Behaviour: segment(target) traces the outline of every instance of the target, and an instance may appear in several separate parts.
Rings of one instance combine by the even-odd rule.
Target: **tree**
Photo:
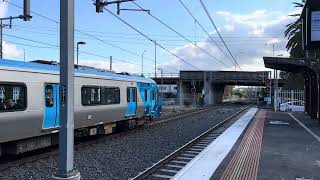
[[[285,32],[285,37],[287,37],[289,41],[288,42],[286,46],[287,49],[290,53],[290,57],[293,58],[301,58],[305,57],[305,55],[302,46],[303,42],[302,41],[302,23],[301,14],[294,14],[289,16],[298,17],[297,20],[291,23],[286,26],[287,28]],[[314,58],[315,60],[320,54],[320,49],[314,49],[309,52],[310,53],[309,56]],[[294,4],[296,8],[303,8],[305,3],[304,1],[301,3],[292,3]]]
[[[289,16],[297,17],[299,18],[295,21],[291,23],[286,26],[287,28],[285,32],[285,37],[287,37],[289,41],[288,42],[286,46],[287,49],[290,53],[290,57],[293,58],[303,58],[304,56],[304,52],[302,48],[302,19],[300,18],[301,14],[294,14]],[[304,3],[292,3],[298,8],[302,8],[304,7]]]
[[[304,52],[302,46],[302,23],[301,14],[293,14],[292,17],[299,17],[295,21],[291,23],[286,26],[287,28],[284,33],[286,38],[288,38],[288,42],[286,46],[287,49],[290,53],[290,57],[293,58],[304,58]],[[286,80],[283,88],[286,89],[304,89],[304,79],[302,75],[303,74],[296,74],[288,72],[281,72],[280,75],[281,78]],[[302,3],[293,3],[296,8],[303,8],[304,6],[304,2]]]

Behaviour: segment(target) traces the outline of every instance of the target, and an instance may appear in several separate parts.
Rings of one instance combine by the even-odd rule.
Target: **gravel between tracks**
[[[175,150],[185,144],[227,117],[238,111],[244,105],[229,105],[218,109],[202,113],[194,116],[172,121],[159,125],[140,128],[124,133],[125,135],[107,136],[103,143],[96,144],[79,149],[75,153],[75,167],[81,174],[82,179],[127,179],[136,175],[140,172],[149,167]],[[52,175],[57,171],[57,157],[50,157],[50,158],[38,160],[38,161],[16,166],[3,170],[0,174],[0,179],[50,179]]]

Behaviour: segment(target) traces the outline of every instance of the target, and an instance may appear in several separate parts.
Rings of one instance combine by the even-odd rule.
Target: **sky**
[[[155,46],[154,39],[160,46],[156,47],[157,69],[162,69],[164,73],[176,73],[180,70],[234,70],[234,63],[205,13],[199,0],[181,0],[188,8],[200,24],[210,34],[210,38],[187,12],[178,0],[140,0],[134,1],[154,16],[173,29],[172,30],[160,23],[147,13],[139,11],[121,11],[119,17],[147,36],[147,38],[139,34],[134,30],[106,11],[98,14],[91,0],[77,0],[75,6],[75,43],[83,40],[86,44],[80,46],[79,64],[100,68],[109,69],[109,57],[113,56],[113,70],[118,72],[141,73],[142,69],[142,54],[144,50],[144,73],[154,73]],[[263,62],[263,56],[273,56],[273,46],[275,56],[289,56],[285,46],[287,41],[283,33],[287,24],[296,20],[288,15],[302,11],[300,9],[296,9],[292,3],[300,0],[225,0],[221,1],[215,0],[203,0],[207,7],[210,14],[220,33],[240,66],[237,70],[248,71],[256,71],[265,70]],[[4,58],[24,61],[41,60],[59,61],[59,0],[41,2],[37,0],[31,0],[32,21],[26,22],[18,19],[13,21],[12,29],[4,28]],[[15,16],[22,14],[22,9],[6,2],[6,1],[22,7],[22,0],[7,0],[4,2],[0,0],[0,17]],[[132,2],[121,3],[121,9],[137,9],[138,7]],[[116,5],[108,5],[107,9],[116,14]],[[182,38],[176,33],[182,34]],[[7,24],[8,20],[3,22]]]

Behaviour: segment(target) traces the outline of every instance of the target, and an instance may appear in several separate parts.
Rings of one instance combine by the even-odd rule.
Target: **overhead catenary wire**
[[[45,45],[48,45],[46,46],[36,46],[28,44],[26,44],[10,41],[5,41],[8,42],[24,46],[32,47],[37,48],[43,48],[59,50],[59,46],[53,45],[54,44],[44,43],[42,42],[29,39],[16,36],[13,36],[5,34],[3,35],[7,36],[28,41]],[[97,54],[84,51],[78,51],[81,53],[93,56],[102,58],[106,58],[106,59],[110,57],[111,56],[105,56]],[[134,65],[140,65],[135,63],[123,60],[117,58],[113,58],[114,62],[115,61],[121,62]],[[76,49],[73,50],[76,51]]]
[[[178,0],[187,11],[194,20],[207,35],[215,44],[226,57],[230,58],[225,52],[212,37],[208,32],[202,25],[198,20],[189,9],[181,0]],[[238,64],[239,68],[241,67]]]
[[[103,40],[110,42],[128,43],[139,44],[151,44],[149,43],[143,43],[139,42],[145,40],[149,42],[149,40],[144,38],[130,37],[126,37],[103,35],[99,35],[99,37],[105,37],[113,39],[117,39],[132,40],[132,41],[127,41],[104,39]],[[33,33],[35,34],[49,36],[56,36],[56,34],[48,33],[39,31],[29,30],[14,27],[10,30],[19,31]],[[234,43],[245,42],[266,42],[266,40],[259,39],[257,40],[252,39],[250,40],[227,40],[226,42]],[[177,43],[186,41],[179,39],[157,39],[157,41],[166,42],[166,41],[171,42],[177,42]],[[215,41],[216,45],[216,46],[220,46],[224,44],[219,44],[217,43],[222,43],[221,41],[213,40],[211,41]],[[199,43],[212,42],[209,40],[205,41],[196,41]],[[85,36],[86,37],[74,36],[77,38],[88,38],[89,40],[89,37]],[[202,45],[206,46],[210,46],[212,45],[204,44]],[[173,45],[177,45],[175,44],[170,44]],[[137,40],[138,41],[133,41],[135,40]],[[103,38],[98,38],[101,39]]]
[[[122,22],[143,36],[150,41],[154,43],[162,49],[164,50],[175,57],[187,64],[191,67],[195,68],[193,69],[202,70],[198,68],[182,58],[175,54],[170,51],[164,47],[160,44],[150,38],[150,37],[143,33],[141,31],[134,27],[130,24],[106,8],[103,8],[114,17]]]
[[[126,44],[135,44],[146,45],[150,45],[150,43],[143,42],[137,41],[125,41],[117,40],[103,39],[99,38],[102,40],[109,42],[119,43]],[[269,45],[266,43],[242,43],[242,41],[229,41],[232,42],[238,42],[235,44],[230,44],[227,46],[251,46],[258,45],[260,46],[265,45]],[[181,44],[173,43],[161,43],[162,45],[171,46],[181,46]],[[28,32],[33,33],[39,34],[41,35],[42,33],[19,29],[18,31]],[[224,45],[222,44],[213,45],[209,44],[202,44],[205,46],[215,46],[224,47]],[[49,34],[45,33],[42,35],[51,36],[55,36],[55,34]],[[85,36],[86,37],[81,37],[83,39],[92,39],[92,38]],[[150,61],[150,62],[154,62],[151,58]],[[15,28],[11,30],[17,30]],[[197,41],[201,43],[203,41]],[[166,41],[164,40],[158,40],[161,41]],[[266,41],[262,41],[260,42],[264,42]],[[79,38],[81,38],[80,37],[76,37]],[[127,38],[122,38],[125,39]],[[117,38],[116,36],[115,38]],[[144,38],[143,40],[145,40]],[[181,41],[180,39],[179,41]]]
[[[245,41],[265,41],[261,39],[272,39],[276,38],[279,39],[283,39],[285,40],[286,38],[280,34],[273,34],[275,35],[270,34],[267,36],[221,36],[225,39],[249,39]],[[124,36],[116,36],[118,37],[106,35],[107,34],[121,35],[134,36],[141,35],[137,33],[112,32],[110,31],[103,31],[91,30],[87,29],[87,30],[82,29],[83,32],[87,32],[91,34],[91,33],[95,34],[99,34],[99,36],[102,36],[120,38]],[[53,27],[47,26],[49,27],[41,26],[28,26],[20,25],[16,25],[12,28],[19,27],[20,27],[24,29],[28,29],[35,30],[51,32],[56,32],[56,30],[52,30]],[[158,34],[150,34],[146,33],[146,35],[150,36],[159,37],[166,37],[170,38],[181,37],[176,35]],[[125,38],[132,39],[140,39],[142,38],[127,37]],[[194,37],[194,35],[183,35],[186,37]],[[210,37],[219,39],[221,38],[216,36],[212,36]],[[204,36],[200,37],[198,35],[198,38],[205,38]],[[171,41],[169,40],[163,39],[163,41]],[[181,40],[173,40],[176,41],[183,41]]]
[[[213,21],[213,20],[205,5],[202,0],[199,0],[202,6],[208,17],[210,21],[214,27],[218,35],[222,41],[224,45],[228,51],[230,55],[234,60],[237,65],[239,66],[239,65],[231,52],[229,48],[225,42],[219,31],[219,30]]]
[[[118,43],[122,43],[126,44],[131,43],[129,44],[134,44],[149,45],[150,43],[137,42],[129,41],[118,41],[108,40],[104,40],[107,41]],[[265,43],[259,44],[255,43],[253,44],[238,44],[228,45],[231,46],[265,46],[269,44]],[[169,44],[165,43],[167,44],[163,44],[161,45],[172,46],[178,46],[181,44]],[[36,43],[41,43],[43,42],[32,40]],[[10,36],[14,38],[14,35],[8,35],[10,38]],[[59,46],[50,44],[49,46],[57,46],[57,47]],[[150,62],[154,62],[155,61],[149,60]],[[222,46],[224,45],[220,45],[218,46]]]
[[[188,42],[192,44],[196,47],[198,48],[209,56],[211,57],[222,64],[227,67],[230,67],[222,61],[220,60],[219,59],[208,52],[193,42],[171,27],[155,16],[149,12],[145,11],[144,12],[146,13],[156,20],[163,25],[169,29],[177,34]],[[133,1],[130,1],[134,4],[141,9],[145,9],[140,6],[140,5]]]
[[[136,56],[139,57],[140,57],[140,55],[131,51],[130,51],[108,42],[88,33],[86,33],[78,29],[75,29],[75,31],[84,35],[91,38],[104,43],[105,44],[106,44],[119,49],[126,52]],[[38,16],[55,23],[58,25],[59,25],[59,23],[58,21],[43,15],[34,11],[32,11],[30,12]],[[7,0],[2,0],[5,2],[13,6],[17,7],[21,9],[23,9],[23,7],[13,3]],[[157,62],[158,65],[165,66],[173,69],[178,70],[177,68],[161,64]],[[150,58],[146,57],[145,58],[146,60],[154,62],[154,60]]]

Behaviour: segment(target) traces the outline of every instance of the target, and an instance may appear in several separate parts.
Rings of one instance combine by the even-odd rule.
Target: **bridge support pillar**
[[[212,100],[214,105],[218,104],[222,104],[224,91],[225,87],[225,85],[221,84],[212,84],[212,88],[211,88],[213,92]]]
[[[185,94],[184,96],[184,91],[183,84],[180,80],[179,82],[178,80],[177,85],[178,100],[177,105],[178,103],[181,107],[182,106],[184,105],[184,101],[183,101]]]
[[[204,72],[204,92],[203,90],[204,94],[204,105],[209,105],[214,103],[212,102],[210,97],[212,97],[212,90],[211,86],[212,82],[212,72]]]
[[[204,105],[211,105],[220,104],[222,103],[225,86],[226,85],[220,84],[213,84],[212,76],[212,72],[204,72]]]

